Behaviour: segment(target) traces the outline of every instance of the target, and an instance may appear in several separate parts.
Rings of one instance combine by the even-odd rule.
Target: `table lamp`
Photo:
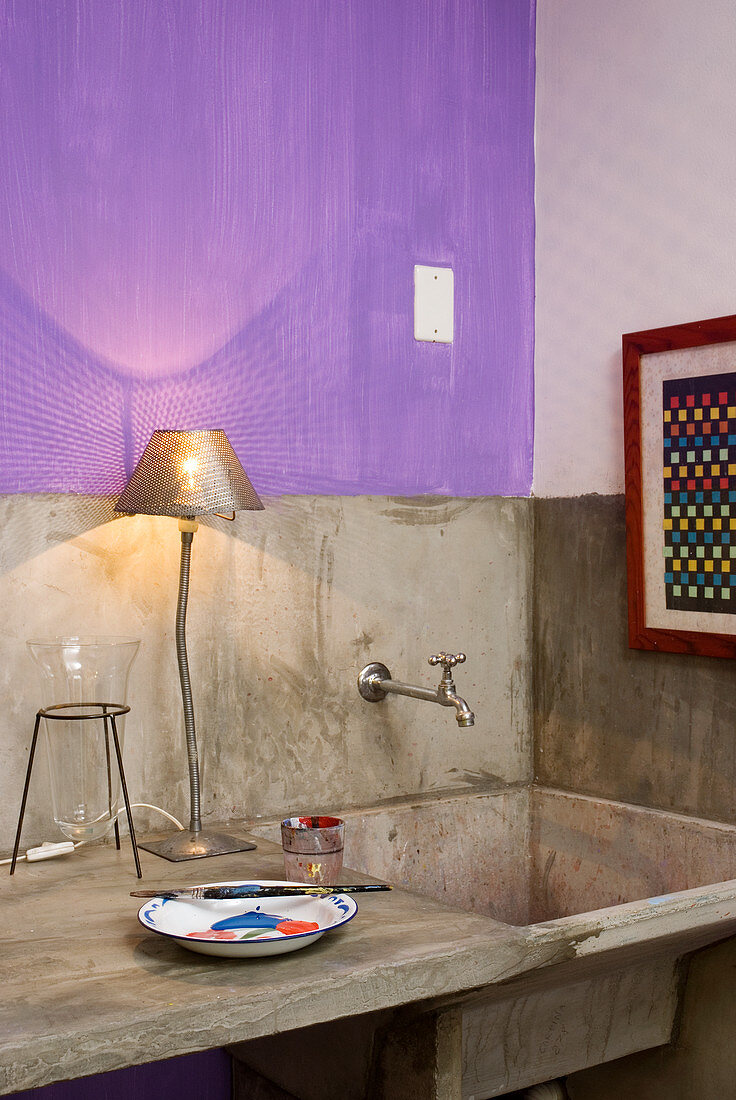
[[[200,815],[200,775],[193,704],[186,648],[186,616],[192,541],[198,526],[195,516],[220,513],[241,510],[262,510],[263,505],[234,452],[223,430],[160,430],[154,432],[115,507],[119,513],[178,516],[181,535],[181,554],[176,624],[176,647],[183,706],[190,783],[191,813],[189,828],[158,841],[139,843],[138,847],[172,861],[179,861],[254,849],[256,845],[227,835],[203,830]]]

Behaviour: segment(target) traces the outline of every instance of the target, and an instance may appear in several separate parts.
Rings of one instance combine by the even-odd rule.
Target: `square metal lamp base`
[[[183,830],[160,840],[138,842],[137,847],[173,862],[181,861],[253,850],[258,846],[254,843],[224,834]]]

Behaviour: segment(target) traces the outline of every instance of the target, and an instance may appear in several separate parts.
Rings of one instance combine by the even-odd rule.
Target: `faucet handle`
[[[448,677],[452,674],[450,670],[458,664],[464,663],[467,656],[463,653],[453,654],[441,652],[439,654],[430,656],[427,661],[431,666],[435,666],[439,664],[443,665],[443,675]]]

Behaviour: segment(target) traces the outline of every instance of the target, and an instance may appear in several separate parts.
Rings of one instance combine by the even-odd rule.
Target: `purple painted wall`
[[[91,1077],[68,1081],[12,1094],[15,1100],[159,1100],[163,1097],[175,1096],[177,1100],[230,1100],[232,1092],[232,1072],[230,1056],[224,1050],[213,1050],[158,1062],[145,1064]]]
[[[528,494],[532,473],[534,0],[53,0],[0,0],[0,491],[112,492],[119,488],[155,427],[220,427],[225,429],[258,490],[263,493]],[[451,347],[413,341],[413,264],[453,265],[456,279],[456,341]]]

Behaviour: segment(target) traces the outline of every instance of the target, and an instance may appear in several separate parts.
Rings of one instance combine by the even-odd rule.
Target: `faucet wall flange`
[[[368,701],[377,702],[385,698],[387,694],[380,686],[381,680],[391,680],[391,674],[387,666],[379,662],[373,662],[363,668],[358,677],[358,689],[361,696]]]

